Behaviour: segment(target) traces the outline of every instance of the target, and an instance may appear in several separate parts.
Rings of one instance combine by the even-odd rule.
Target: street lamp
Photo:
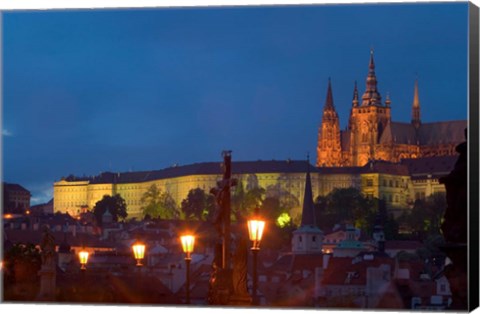
[[[257,294],[256,296],[258,283],[257,268],[257,256],[260,249],[259,245],[262,238],[263,233],[265,226],[265,221],[261,219],[258,215],[259,208],[256,208],[254,216],[247,222],[248,226],[249,237],[253,244],[251,249],[253,256],[253,275],[252,296],[253,304],[257,306]]]
[[[190,304],[190,270],[191,254],[193,251],[194,247],[195,237],[192,235],[185,235],[180,237],[182,248],[185,254],[186,254],[185,258],[186,268],[186,304]]]
[[[89,254],[89,252],[84,249],[82,249],[78,254],[81,267],[81,271],[85,271],[86,269],[86,265],[88,260]]]
[[[144,257],[145,251],[145,245],[141,243],[137,242],[132,246],[134,256],[137,262],[136,266],[139,267],[143,266],[142,261]]]

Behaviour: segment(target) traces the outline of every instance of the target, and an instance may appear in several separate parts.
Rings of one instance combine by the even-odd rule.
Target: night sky
[[[467,119],[468,3],[391,4],[290,6],[227,8],[143,9],[7,12],[2,16],[3,56],[2,135],[3,181],[21,184],[32,192],[32,204],[47,202],[52,196],[54,182],[67,175],[95,175],[103,171],[119,172],[162,169],[172,165],[221,160],[221,152],[226,149],[233,150],[233,161],[303,159],[310,153],[311,162],[315,161],[317,134],[330,77],[335,105],[343,129],[347,124],[355,80],[361,97],[364,91],[370,52],[373,47],[379,90],[383,99],[390,94],[393,121],[409,122],[415,78],[418,78],[422,122]]]

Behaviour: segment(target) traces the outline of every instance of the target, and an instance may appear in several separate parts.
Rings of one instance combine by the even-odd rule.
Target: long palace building
[[[414,200],[423,198],[433,193],[445,191],[444,186],[438,183],[438,179],[452,171],[456,158],[455,146],[464,141],[464,131],[467,126],[467,120],[423,123],[420,118],[420,104],[417,81],[415,82],[411,122],[407,123],[391,121],[391,102],[388,96],[384,103],[377,88],[374,58],[371,52],[365,92],[360,100],[355,85],[350,117],[347,128],[340,131],[338,115],[334,106],[332,88],[329,82],[318,138],[316,168],[306,161],[254,161],[232,162],[232,174],[243,184],[244,188],[261,187],[265,189],[268,196],[290,197],[298,201],[298,205],[291,214],[293,218],[301,211],[306,173],[310,166],[313,197],[325,196],[335,188],[357,187],[365,196],[377,197],[386,201],[389,209],[404,208],[412,204]],[[216,185],[222,176],[220,163],[208,162],[167,168],[162,170],[118,173],[105,172],[97,176],[85,177],[68,177],[54,183],[54,211],[75,214],[93,207],[105,195],[119,194],[126,200],[129,217],[142,217],[141,198],[151,185],[156,184],[161,190],[169,193],[179,206],[191,189],[200,188],[207,192]]]

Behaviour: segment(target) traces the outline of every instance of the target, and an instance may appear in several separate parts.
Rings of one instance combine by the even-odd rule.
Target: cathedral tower
[[[355,87],[354,96],[349,123],[350,139],[350,150],[349,154],[350,160],[349,164],[355,166],[363,166],[371,159],[388,159],[388,156],[382,156],[382,152],[378,151],[377,148],[382,133],[390,122],[391,116],[390,99],[388,98],[386,102],[386,106],[382,105],[382,99],[377,87],[377,81],[375,68],[373,49],[370,54],[369,69],[366,81],[366,89],[362,97],[360,105],[359,104],[357,88]]]
[[[323,111],[322,122],[319,128],[317,148],[317,161],[316,163],[317,167],[324,166],[341,166],[341,152],[340,131],[339,118],[334,106],[333,97],[330,78],[329,80],[326,99]]]

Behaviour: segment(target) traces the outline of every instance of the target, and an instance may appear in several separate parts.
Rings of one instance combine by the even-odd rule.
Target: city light
[[[190,254],[193,252],[194,247],[195,237],[192,235],[185,235],[180,237],[182,245],[182,248],[184,252],[187,256],[187,258],[191,258]]]
[[[81,270],[86,270],[86,265],[88,261],[89,254],[88,251],[83,250],[78,253],[78,254],[81,266]]]
[[[259,248],[259,244],[262,238],[263,233],[265,226],[265,221],[255,218],[253,219],[248,221],[248,225],[249,235],[250,240],[253,241],[253,247],[251,247],[257,249]]]
[[[142,261],[144,257],[145,251],[145,245],[141,243],[137,242],[132,247],[134,255],[135,258],[137,262],[136,266],[143,266]]]

